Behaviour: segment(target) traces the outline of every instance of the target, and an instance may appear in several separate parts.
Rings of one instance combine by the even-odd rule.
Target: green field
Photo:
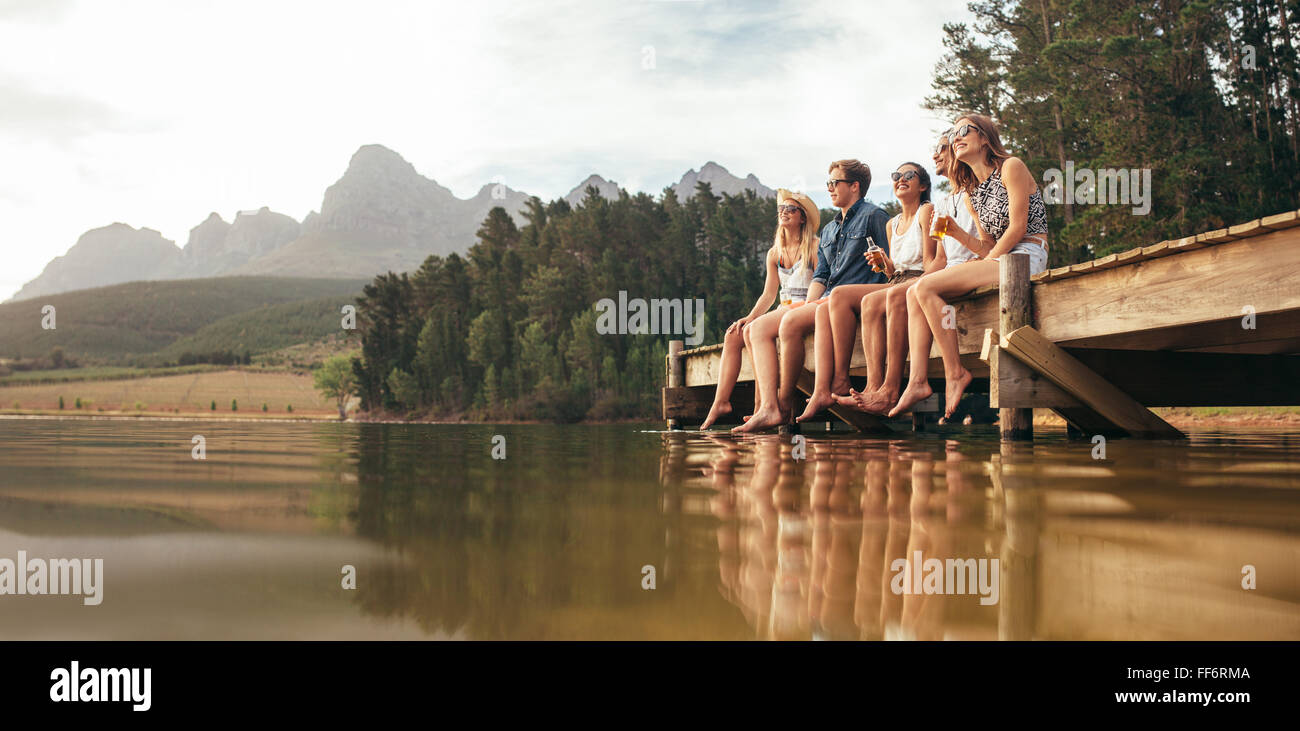
[[[252,350],[252,344],[271,350],[293,344],[295,333],[304,333],[304,341],[326,326],[325,310],[357,297],[367,280],[313,279],[273,277],[224,277],[203,279],[128,283],[0,304],[0,358],[30,358],[47,356],[54,347],[62,347],[66,355],[86,365],[130,365],[141,356],[151,355],[193,335],[193,344],[211,350]],[[55,306],[55,329],[42,328],[43,306]],[[248,320],[233,320],[200,335],[203,329],[242,313],[251,313]],[[334,307],[333,326],[338,326],[338,307]],[[278,311],[273,307],[292,303],[296,305]]]
[[[236,370],[225,368],[191,373],[117,380],[103,380],[47,384],[11,384],[0,388],[0,412],[14,413],[55,412],[68,415],[137,413],[158,415],[164,413],[215,416],[291,416],[337,417],[337,408],[314,391],[312,374],[304,372],[265,372],[255,369]],[[58,409],[60,396],[64,401],[63,410]],[[81,409],[76,408],[77,398],[81,400]],[[268,411],[261,411],[265,402]]]

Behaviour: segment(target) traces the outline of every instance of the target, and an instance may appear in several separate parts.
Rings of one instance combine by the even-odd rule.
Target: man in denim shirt
[[[884,274],[872,270],[865,257],[868,236],[887,253],[889,246],[885,227],[889,217],[882,209],[862,199],[871,182],[871,169],[855,158],[831,162],[827,186],[833,205],[840,210],[839,214],[823,228],[818,253],[818,265],[809,288],[807,303],[788,312],[781,321],[779,333],[781,344],[780,386],[777,405],[764,404],[738,431],[756,431],[788,423],[792,414],[794,392],[803,368],[805,354],[804,339],[809,332],[817,330],[818,377],[830,378],[834,373],[821,374],[821,351],[826,349],[827,371],[834,371],[833,343],[829,325],[829,311],[818,312],[829,306],[825,297],[835,287],[842,284],[886,283]]]

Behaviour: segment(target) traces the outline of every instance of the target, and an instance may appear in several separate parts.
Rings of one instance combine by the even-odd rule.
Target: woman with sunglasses
[[[806,194],[781,189],[777,191],[778,221],[773,244],[766,256],[767,277],[764,290],[748,314],[730,325],[726,331],[714,402],[700,430],[708,429],[721,417],[731,412],[730,398],[740,371],[742,345],[750,353],[756,376],[755,413],[767,398],[774,404],[777,399],[775,378],[757,379],[759,373],[776,374],[778,370],[776,341],[782,317],[790,310],[804,304],[817,262],[820,210]],[[778,307],[768,312],[775,301]]]
[[[1047,217],[1042,195],[1026,165],[1003,148],[996,125],[987,116],[971,113],[959,118],[949,139],[954,162],[951,175],[956,193],[966,192],[981,237],[966,244],[979,258],[923,276],[908,293],[909,317],[916,323],[923,316],[942,355],[945,373],[945,418],[950,418],[972,377],[960,362],[956,328],[943,326],[946,300],[999,280],[999,258],[1006,253],[1027,253],[1030,257],[1030,275],[1043,271],[1047,263]],[[895,416],[931,394],[927,376],[929,345],[925,338],[911,338],[911,373],[908,384],[889,416]],[[953,232],[959,225],[950,215],[935,223]]]
[[[885,284],[844,285],[832,292],[830,300],[830,320],[834,343],[837,384],[830,389],[835,401],[851,408],[879,413],[887,411],[897,401],[898,385],[894,387],[892,400],[879,393],[886,383],[899,383],[906,347],[907,321],[906,292],[925,272],[942,268],[944,262],[936,256],[937,243],[929,234],[933,210],[929,175],[921,164],[906,161],[891,176],[894,192],[901,205],[901,212],[889,221],[886,230],[892,257],[879,250],[871,250],[865,256],[872,266],[884,272],[888,278]],[[848,387],[848,372],[857,333],[857,312],[861,314],[861,331],[867,366],[867,385],[861,394]]]

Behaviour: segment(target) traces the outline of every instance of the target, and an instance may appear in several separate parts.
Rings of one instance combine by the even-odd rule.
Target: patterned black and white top
[[[977,214],[984,229],[995,241],[999,240],[1009,225],[1009,200],[1008,193],[1001,178],[999,167],[985,180],[977,186],[971,196],[972,205]],[[1048,231],[1045,207],[1040,191],[1036,189],[1029,198],[1026,235],[1046,235]]]

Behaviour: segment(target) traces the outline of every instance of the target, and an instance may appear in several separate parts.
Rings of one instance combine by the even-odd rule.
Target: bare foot
[[[957,407],[965,388],[968,386],[972,379],[970,372],[963,368],[956,377],[948,377],[946,380],[946,389],[945,396],[946,400],[945,409],[945,416],[950,418]]]
[[[863,411],[867,413],[878,414],[886,414],[894,404],[898,401],[899,395],[897,390],[883,388],[866,395]]]
[[[859,392],[851,388],[847,395],[832,395],[835,402],[844,407],[858,410],[862,410],[867,398],[868,392]]]
[[[814,392],[808,399],[806,408],[802,414],[796,418],[796,422],[801,422],[812,417],[821,411],[835,404],[835,400],[829,392],[821,393]]]
[[[893,417],[905,411],[910,410],[913,405],[922,400],[932,395],[933,391],[926,380],[918,383],[909,383],[900,398],[898,402],[888,414],[889,417]]]
[[[732,408],[729,402],[720,402],[713,404],[708,415],[700,427],[701,431],[709,429],[720,417],[731,413]]]
[[[841,380],[835,379],[830,386],[830,393],[834,396],[848,394],[851,389],[851,383],[847,377]]]
[[[732,429],[732,433],[744,433],[753,432],[780,426],[788,420],[788,416],[775,408],[764,407],[754,414],[743,424]]]

